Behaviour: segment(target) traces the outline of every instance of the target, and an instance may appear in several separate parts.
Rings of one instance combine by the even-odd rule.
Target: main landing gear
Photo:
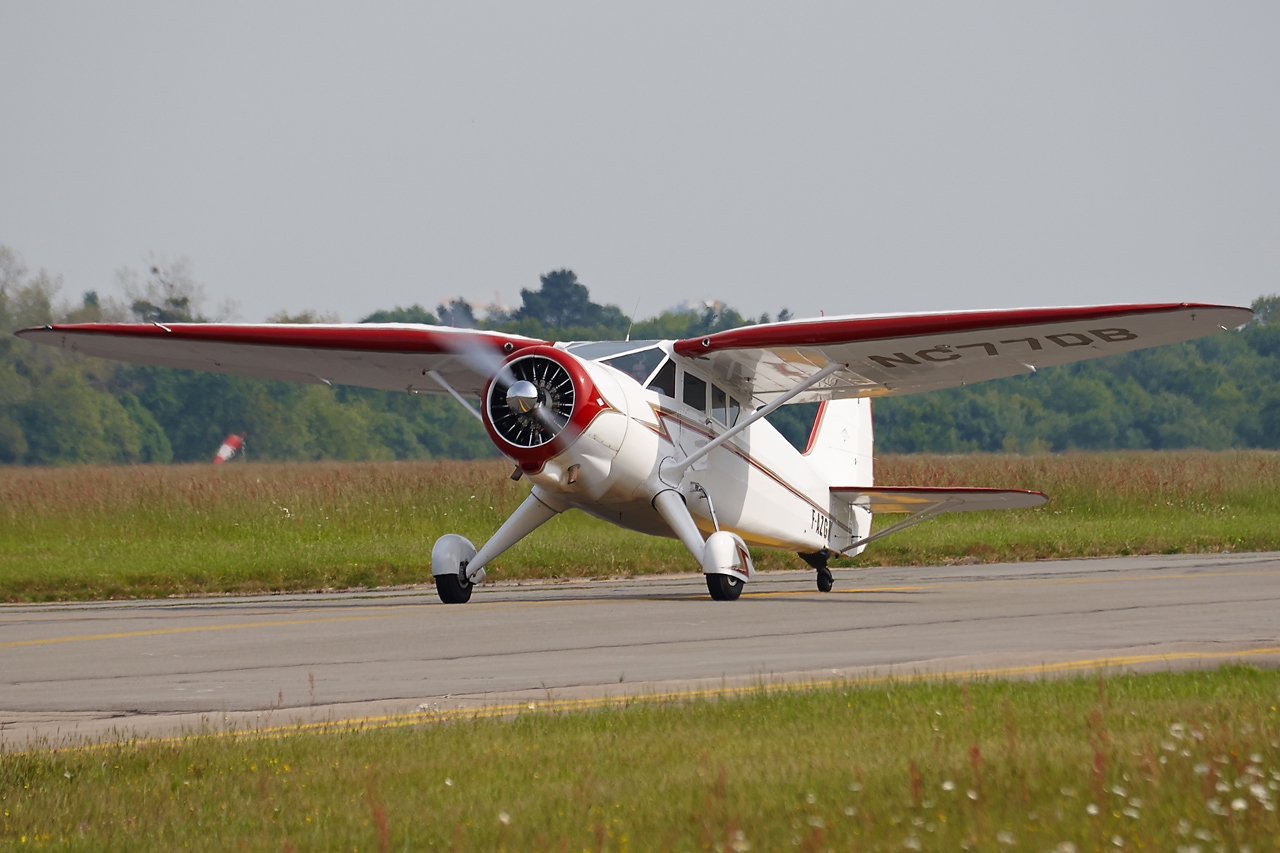
[[[654,496],[653,505],[677,537],[698,561],[702,569],[711,598],[717,601],[735,601],[741,596],[746,579],[753,575],[754,571],[746,545],[741,538],[732,532],[720,530],[712,507],[710,511],[716,530],[705,541],[692,518],[682,495],[674,489],[666,489]],[[710,506],[710,499],[702,489],[697,487]]]
[[[706,574],[706,580],[707,586],[712,599],[719,601],[732,601],[738,599],[744,587],[744,583],[740,578],[725,574]]]
[[[828,560],[835,554],[827,548],[821,551],[810,553],[797,553],[800,558],[817,571],[817,589],[824,593],[832,591],[834,583],[834,578],[828,566]]]
[[[461,604],[466,603],[470,600],[474,584],[464,580],[466,563],[462,562],[458,575],[437,575],[434,579],[438,596],[443,603],[450,604]]]
[[[432,551],[432,570],[438,596],[444,604],[462,604],[469,601],[474,587],[485,578],[484,566],[566,507],[552,497],[535,488],[516,511],[478,551],[470,541],[458,534],[446,534],[437,540]]]

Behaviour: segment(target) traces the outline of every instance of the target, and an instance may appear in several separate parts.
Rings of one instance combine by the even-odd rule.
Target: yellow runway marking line
[[[336,622],[373,620],[390,618],[396,614],[381,614],[377,615],[335,617],[326,619],[286,620],[207,626],[192,626],[141,631],[60,637],[0,643],[0,648],[5,648],[71,642],[78,642],[195,632],[325,623]]]
[[[129,745],[138,746],[178,744],[193,738],[245,739],[280,738],[304,734],[342,733],[356,730],[392,728],[458,719],[486,719],[516,714],[583,711],[640,703],[662,703],[737,696],[761,692],[774,693],[827,689],[839,686],[869,686],[894,682],[1013,677],[1038,674],[1050,674],[1161,662],[1234,659],[1255,656],[1280,655],[1280,646],[1232,651],[1151,654],[1082,659],[1065,662],[933,673],[909,673],[716,687],[674,691],[574,699],[537,700],[472,707],[341,719],[310,723],[298,723],[241,731],[216,731],[155,738],[137,737],[125,742],[105,743],[59,748],[74,750],[97,750]]]

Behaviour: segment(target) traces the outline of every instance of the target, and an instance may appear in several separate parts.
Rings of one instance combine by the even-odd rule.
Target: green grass
[[[1235,666],[1214,671],[1036,681],[892,682],[668,704],[639,703],[590,713],[534,714],[320,735],[304,734],[276,738],[192,736],[177,741],[0,755],[0,846],[78,849],[195,850],[852,850],[1276,850],[1280,833],[1276,806],[1280,775],[1280,673]]]
[[[444,532],[460,532],[478,543],[490,536],[527,493],[527,485],[509,481],[504,463],[398,462],[40,469],[0,468],[0,599],[11,601],[165,596],[178,594],[345,588],[430,582],[430,545]],[[1261,451],[1018,456],[990,455],[883,457],[877,460],[877,482],[896,485],[968,485],[1040,489],[1052,495],[1052,503],[1034,510],[949,515],[877,542],[849,565],[866,566],[1280,548],[1280,453]],[[572,511],[554,520],[495,562],[493,578],[600,577],[697,570],[678,542],[624,531]],[[758,550],[757,569],[800,568],[794,554]]]

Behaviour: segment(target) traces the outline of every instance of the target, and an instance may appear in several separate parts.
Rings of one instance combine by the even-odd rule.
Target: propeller
[[[505,440],[522,447],[537,447],[550,441],[563,430],[572,414],[575,394],[573,381],[567,370],[555,360],[540,354],[508,361],[491,340],[472,334],[449,335],[448,346],[450,352],[475,372],[492,378],[488,399],[482,402],[495,429]]]

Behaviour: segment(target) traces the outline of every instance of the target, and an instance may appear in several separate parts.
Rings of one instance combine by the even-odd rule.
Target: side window
[[[722,424],[728,424],[727,415],[727,399],[725,391],[718,386],[713,384],[711,392],[712,416],[715,420]]]
[[[676,395],[676,364],[672,361],[668,360],[657,373],[648,387],[666,396],[674,399]]]
[[[683,402],[696,410],[705,411],[707,399],[707,383],[703,380],[686,372],[683,381]]]
[[[730,418],[728,422],[729,427],[735,425],[740,415],[740,405],[738,400],[734,398],[729,398],[729,414]]]

